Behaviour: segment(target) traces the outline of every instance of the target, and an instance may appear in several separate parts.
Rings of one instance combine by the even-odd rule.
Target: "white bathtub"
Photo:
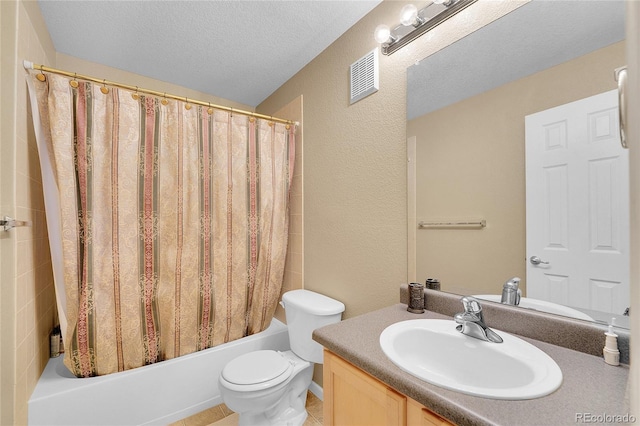
[[[274,318],[269,328],[261,333],[188,355],[128,371],[92,378],[76,378],[65,367],[60,356],[49,361],[28,403],[28,425],[132,425],[169,424],[223,402],[218,387],[218,377],[224,365],[241,354],[260,349],[289,350],[289,343],[286,325]]]

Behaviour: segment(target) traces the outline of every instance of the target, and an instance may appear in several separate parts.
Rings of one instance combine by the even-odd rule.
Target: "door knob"
[[[530,259],[530,263],[534,265],[538,265],[543,264],[548,265],[549,263],[548,261],[544,261],[537,256],[532,256]]]

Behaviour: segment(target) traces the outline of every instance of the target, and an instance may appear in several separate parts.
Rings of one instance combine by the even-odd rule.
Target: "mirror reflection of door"
[[[628,151],[621,147],[618,123],[618,94],[614,90],[529,115],[525,119],[526,147],[527,269],[528,297],[588,310],[596,319],[599,311],[621,316],[629,305],[629,172]],[[597,318],[606,321],[610,318]]]

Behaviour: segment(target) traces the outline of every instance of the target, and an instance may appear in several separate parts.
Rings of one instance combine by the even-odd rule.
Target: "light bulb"
[[[374,33],[374,37],[377,42],[382,44],[390,40],[391,32],[389,26],[385,25],[386,24],[382,24],[377,26]]]
[[[401,13],[400,22],[405,26],[409,26],[413,25],[416,21],[418,14],[418,10],[416,6],[412,4],[407,4],[402,8]]]

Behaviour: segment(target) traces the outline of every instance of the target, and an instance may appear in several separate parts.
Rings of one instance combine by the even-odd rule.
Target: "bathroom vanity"
[[[629,416],[627,384],[629,371],[626,365],[614,367],[606,364],[600,356],[522,336],[518,336],[550,355],[562,370],[563,382],[559,389],[547,396],[525,400],[499,400],[473,396],[435,386],[402,371],[385,356],[379,344],[379,336],[385,328],[397,322],[416,319],[451,319],[451,316],[428,310],[422,314],[408,313],[406,304],[401,303],[318,329],[314,333],[314,339],[325,347],[324,375],[324,422],[329,425],[353,424],[410,425],[422,424],[493,425],[557,425],[593,422],[594,416],[603,416],[599,423],[616,422],[616,416]],[[514,333],[493,323],[492,327],[497,331]],[[535,321],[524,318],[529,327],[535,326]],[[486,314],[489,320],[494,313],[491,306]],[[580,344],[570,341],[568,346]]]
[[[328,350],[324,352],[324,424],[329,426],[336,425],[372,425],[379,424],[391,426],[399,425],[451,425],[451,423],[440,417],[418,402],[396,391],[391,387],[354,366]]]

